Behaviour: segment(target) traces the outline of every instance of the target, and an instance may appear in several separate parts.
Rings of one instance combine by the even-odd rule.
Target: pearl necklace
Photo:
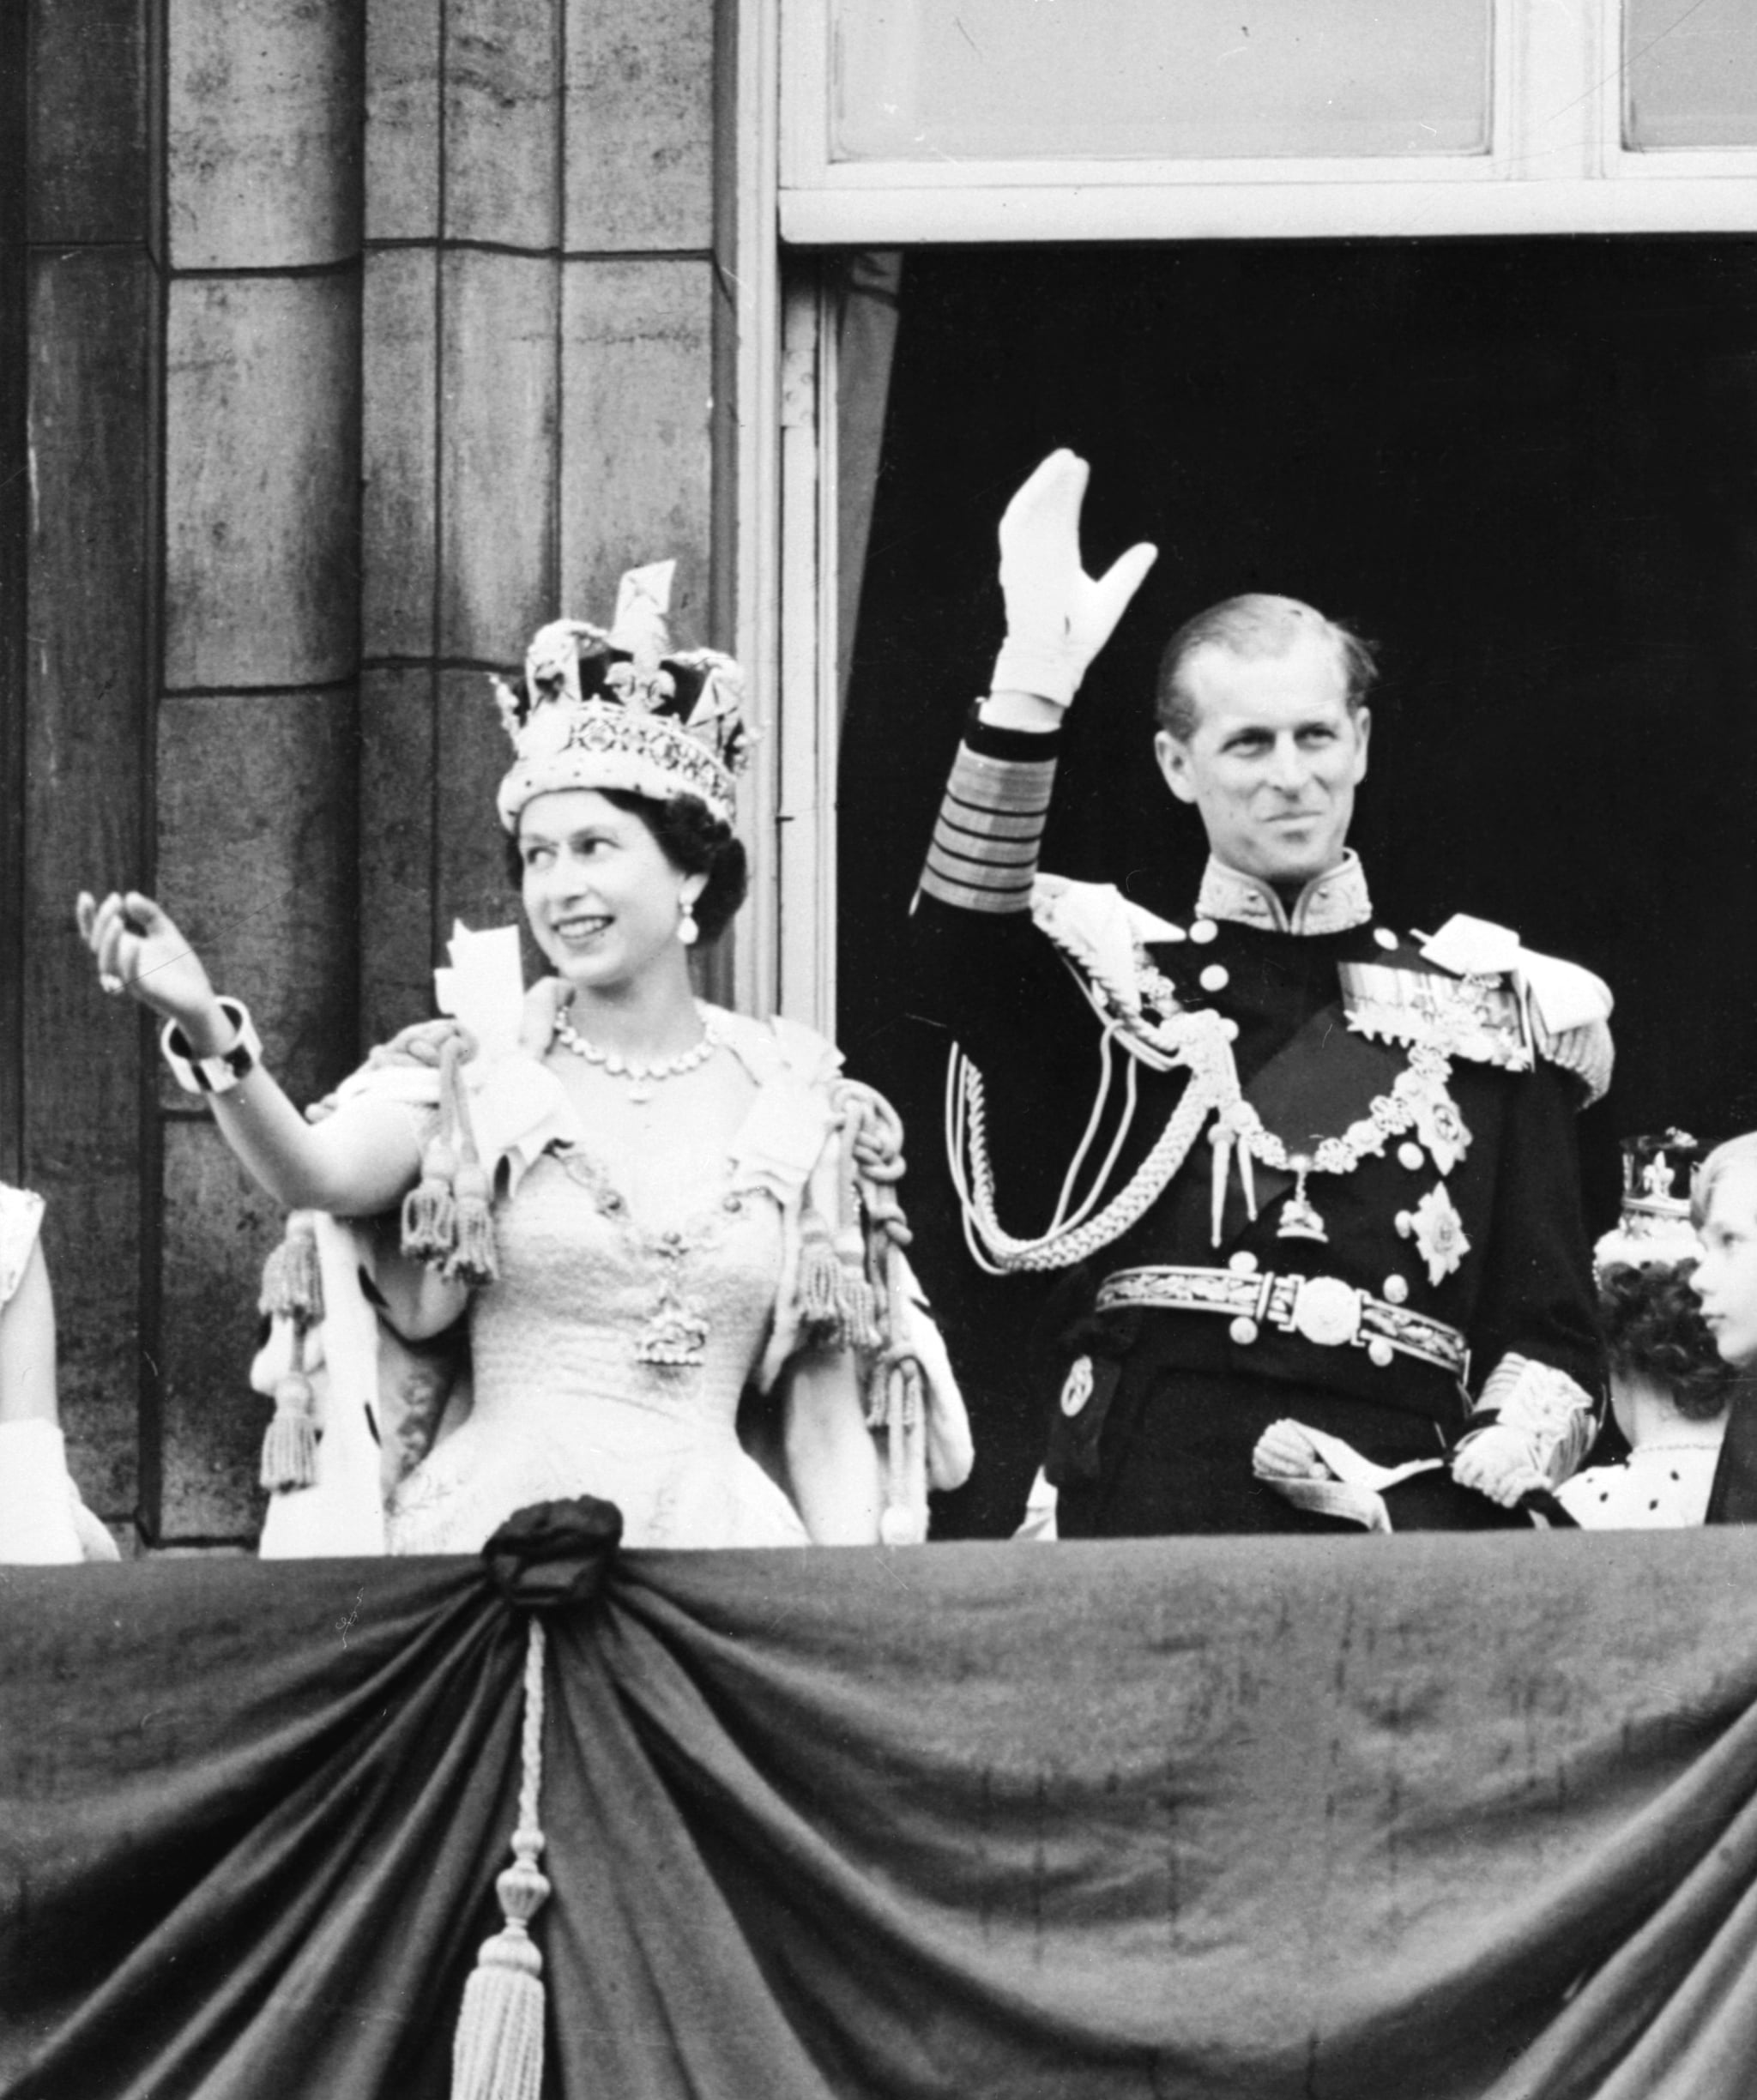
[[[712,1023],[704,1020],[702,1037],[689,1049],[668,1059],[648,1064],[607,1051],[577,1032],[567,1013],[558,1014],[553,1029],[554,1038],[569,1051],[605,1071],[609,1076],[628,1080],[630,1101],[640,1102],[652,1099],[653,1087],[668,1078],[681,1076],[703,1065],[722,1045],[724,1040]]]

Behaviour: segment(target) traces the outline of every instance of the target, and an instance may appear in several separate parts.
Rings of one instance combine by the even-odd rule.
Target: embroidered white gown
[[[729,1164],[704,1176],[697,1162],[637,1216],[605,1166],[577,1146],[546,1150],[496,1211],[500,1278],[476,1293],[470,1314],[475,1400],[470,1418],[403,1480],[389,1509],[389,1545],[399,1554],[476,1550],[509,1515],[526,1505],[589,1494],[616,1503],[631,1546],[750,1547],[806,1544],[807,1532],[789,1500],[740,1446],[734,1427],[740,1397],[768,1343],[783,1264],[782,1211],[771,1192]]]

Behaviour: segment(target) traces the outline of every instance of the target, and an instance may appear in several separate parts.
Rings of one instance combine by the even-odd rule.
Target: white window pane
[[[1491,0],[833,0],[832,155],[838,160],[1300,157],[1465,154],[1488,149]]]
[[[1627,144],[1635,149],[1757,146],[1757,11],[1751,0],[1626,0]]]

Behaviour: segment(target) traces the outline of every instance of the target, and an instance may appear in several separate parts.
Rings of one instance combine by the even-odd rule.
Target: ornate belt
[[[1448,1324],[1379,1299],[1335,1277],[1291,1276],[1191,1265],[1154,1265],[1113,1272],[1100,1286],[1096,1304],[1099,1312],[1134,1307],[1217,1313],[1232,1319],[1232,1340],[1243,1346],[1254,1342],[1265,1324],[1321,1347],[1362,1347],[1374,1363],[1386,1367],[1399,1353],[1439,1367],[1465,1381],[1470,1352],[1463,1333]]]

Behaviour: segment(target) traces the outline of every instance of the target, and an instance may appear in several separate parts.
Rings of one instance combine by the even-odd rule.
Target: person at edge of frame
[[[955,1036],[951,1162],[974,1250],[996,1271],[1061,1271],[1046,1458],[1023,1536],[1505,1526],[1561,1517],[1552,1494],[1591,1445],[1603,1406],[1603,1368],[1581,1203],[1575,1113],[1609,1085],[1610,993],[1585,969],[1526,950],[1508,930],[1458,916],[1429,938],[1376,920],[1363,867],[1345,842],[1369,749],[1370,647],[1306,604],[1263,594],[1232,599],[1187,621],[1164,651],[1153,756],[1171,794],[1203,818],[1211,854],[1191,915],[1172,924],[1102,884],[1072,883],[1037,870],[1066,709],[1157,553],[1138,545],[1096,581],[1084,574],[1078,538],[1087,465],[1064,450],[1045,459],[1011,500],[999,532],[1007,628],[988,697],[974,709],[954,763],[914,907],[920,1001]]]
[[[1703,1251],[1690,1281],[1721,1358],[1742,1373],[1730,1408],[1704,1521],[1712,1524],[1757,1523],[1757,1131],[1731,1138],[1710,1152],[1692,1183],[1691,1212]]]

